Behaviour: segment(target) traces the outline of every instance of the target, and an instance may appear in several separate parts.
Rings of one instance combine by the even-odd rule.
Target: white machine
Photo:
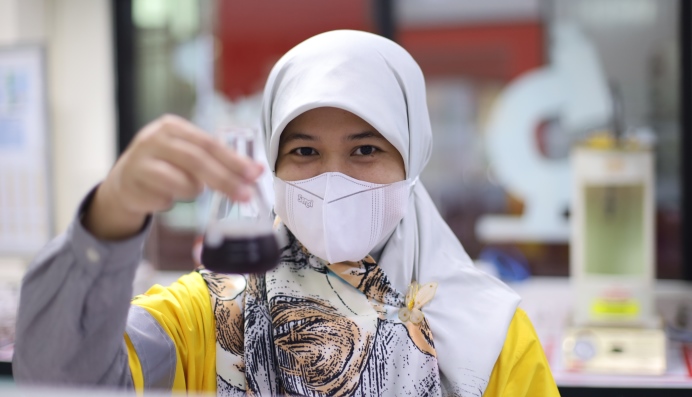
[[[619,140],[606,134],[574,148],[571,156],[573,175],[573,202],[571,216],[572,228],[570,254],[570,274],[577,299],[574,306],[573,321],[564,338],[563,347],[564,363],[567,369],[588,372],[652,375],[665,373],[666,364],[666,337],[654,308],[653,289],[655,278],[654,215],[654,163],[652,151],[635,142]]]

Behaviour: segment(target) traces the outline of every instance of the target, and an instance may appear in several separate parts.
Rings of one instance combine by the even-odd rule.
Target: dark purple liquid
[[[278,265],[280,254],[278,244],[273,233],[269,233],[271,234],[252,237],[226,237],[220,245],[212,247],[206,243],[206,238],[203,247],[201,257],[202,263],[208,270],[219,273],[236,274],[262,273],[272,269]]]

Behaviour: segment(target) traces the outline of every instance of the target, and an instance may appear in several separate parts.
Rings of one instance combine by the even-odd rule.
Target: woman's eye
[[[300,147],[293,150],[294,153],[300,156],[310,156],[316,154],[316,152],[313,148],[307,147]]]
[[[363,155],[365,156],[374,154],[378,149],[376,147],[369,145],[363,145],[365,146],[358,147],[354,153],[354,154],[359,155]]]

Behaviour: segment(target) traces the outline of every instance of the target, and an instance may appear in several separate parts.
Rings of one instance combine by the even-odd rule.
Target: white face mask
[[[358,180],[337,172],[329,172],[306,180],[286,182],[274,176],[274,188],[276,197],[275,212],[294,235],[312,254],[331,263],[362,260],[384,238],[389,235],[403,218],[408,207],[408,200],[413,182],[406,180],[390,184],[377,184]]]

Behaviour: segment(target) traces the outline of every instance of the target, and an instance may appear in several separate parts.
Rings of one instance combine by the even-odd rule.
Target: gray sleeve
[[[40,252],[30,266],[22,282],[17,322],[13,369],[15,380],[21,384],[45,383],[115,386],[133,388],[124,338],[135,272],[140,261],[149,223],[138,235],[124,241],[108,242],[98,240],[83,227],[78,217],[63,235],[57,237]],[[80,215],[93,197],[93,190],[80,207]]]

